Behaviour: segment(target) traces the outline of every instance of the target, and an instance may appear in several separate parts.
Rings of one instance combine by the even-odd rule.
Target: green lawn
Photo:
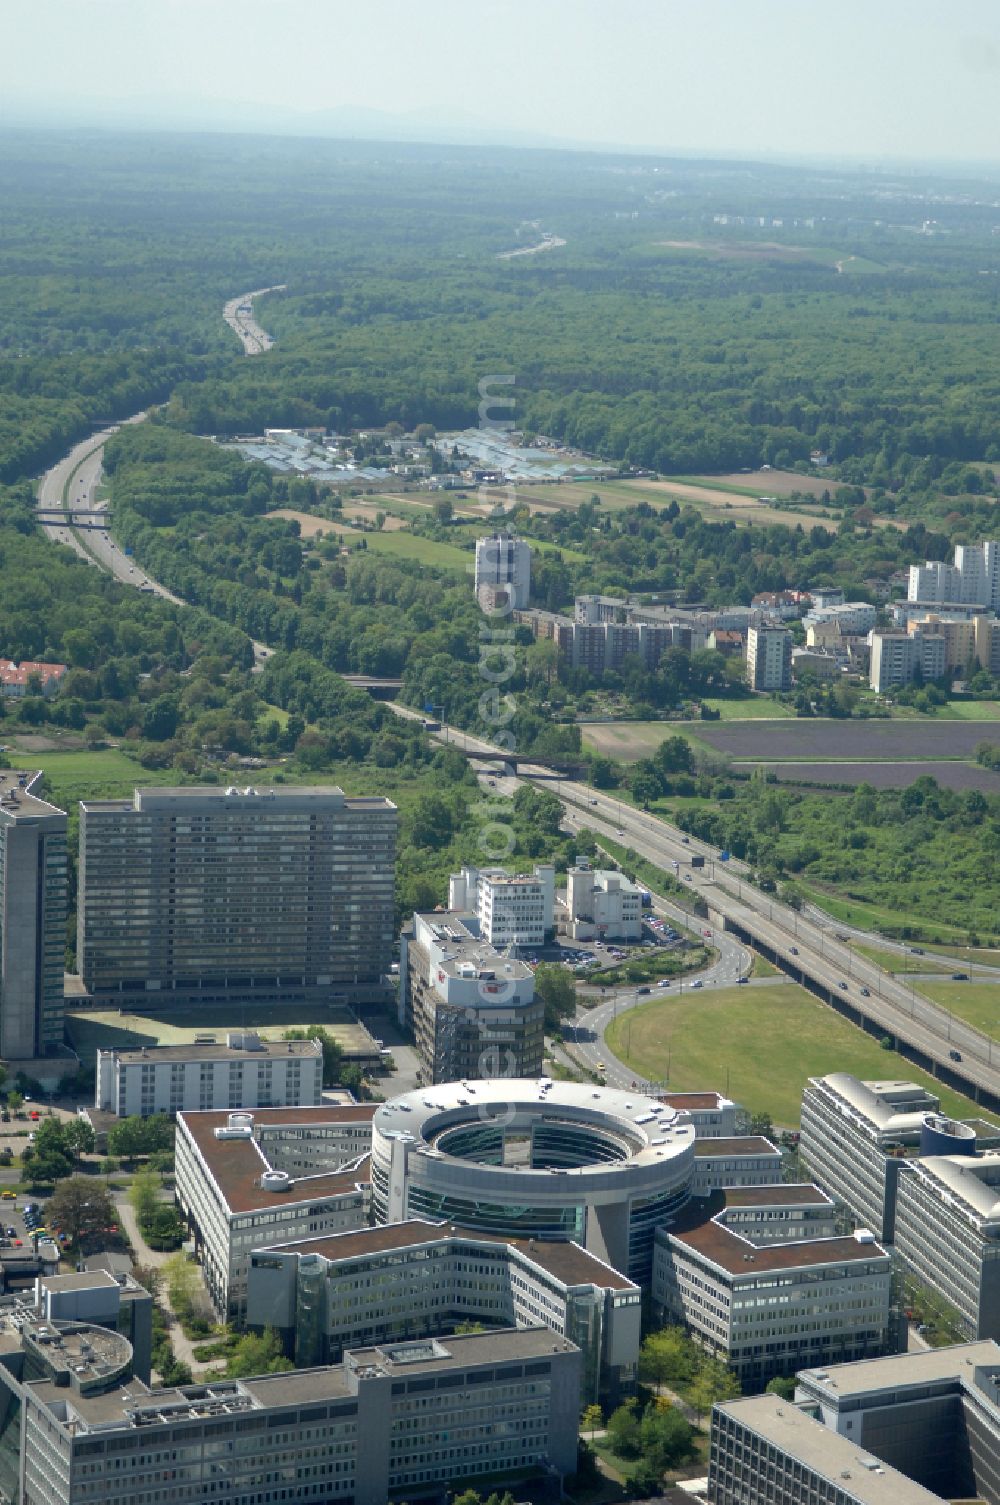
[[[950,701],[946,706],[938,708],[935,714],[936,719],[948,719],[978,721],[993,721],[1000,720],[1000,701],[974,701]]]
[[[937,954],[943,954],[950,958],[968,963],[977,963],[988,966],[1000,966],[1000,949],[985,947],[971,947],[967,945],[944,946],[932,944],[927,949]]]
[[[852,943],[853,949],[888,972],[894,975],[918,972],[946,972],[950,968],[933,956],[918,956],[908,953],[900,953],[858,943]]]
[[[768,697],[756,695],[743,699],[734,699],[706,697],[703,703],[712,710],[719,712],[721,720],[725,722],[731,721],[773,719],[795,719],[795,710]]]
[[[0,755],[0,759],[7,767],[45,771],[45,796],[65,808],[79,800],[98,797],[111,798],[128,796],[139,784],[169,784],[178,782],[175,770],[146,770],[136,761],[116,749],[98,750],[22,752],[14,750]]]
[[[926,981],[919,984],[919,992],[939,1004],[960,1019],[994,1039],[1000,1040],[1000,984],[947,981]]]
[[[753,1112],[769,1113],[777,1125],[798,1125],[802,1090],[808,1077],[842,1070],[864,1079],[906,1079],[918,1082],[940,1097],[945,1112],[960,1117],[976,1115],[981,1111],[968,1099],[948,1089],[895,1053],[881,1049],[876,1041],[796,985],[778,984],[771,987],[736,987],[657,999],[621,1014],[607,1032],[608,1043],[615,1055],[646,1079],[668,1081],[671,1091],[714,1090],[724,1092]]]
[[[662,741],[671,736],[682,735],[691,743],[696,751],[709,754],[718,759],[720,755],[699,740],[693,728],[700,724],[657,721],[623,721],[619,722],[584,723],[581,728],[584,747],[622,762],[635,762],[652,754]]]
[[[946,945],[950,942],[965,938],[967,932],[959,927],[942,922],[930,920],[925,916],[886,906],[880,906],[854,899],[844,899],[819,886],[797,879],[797,885],[810,900],[834,918],[862,930],[896,929],[901,926],[910,926],[915,937],[936,941]]]
[[[390,555],[399,558],[414,559],[437,568],[471,573],[474,566],[474,559],[471,552],[462,550],[450,544],[442,543],[405,531],[383,532],[363,532],[344,527],[343,532],[345,545],[352,546],[361,538],[366,540],[368,552]]]

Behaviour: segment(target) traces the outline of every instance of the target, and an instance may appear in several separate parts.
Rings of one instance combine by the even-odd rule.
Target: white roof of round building
[[[541,1172],[536,1166],[533,1174],[584,1175],[590,1170],[608,1171],[607,1155],[599,1152],[599,1146],[617,1147],[617,1162],[652,1166],[691,1148],[696,1133],[689,1115],[642,1093],[539,1078],[501,1078],[440,1084],[401,1095],[377,1107],[373,1120],[374,1134],[405,1139],[412,1149],[437,1159],[466,1161],[476,1158],[452,1130],[506,1128],[523,1131],[537,1125],[558,1123],[570,1131],[576,1125],[582,1131],[580,1164]],[[582,1153],[591,1139],[596,1152],[592,1160]]]

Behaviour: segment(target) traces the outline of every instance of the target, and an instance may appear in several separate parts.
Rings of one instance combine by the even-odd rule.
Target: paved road
[[[541,780],[597,834],[616,838],[690,887],[692,896],[708,906],[714,928],[722,923],[775,957],[789,974],[806,980],[827,994],[831,1002],[845,1002],[875,1028],[921,1053],[951,1080],[974,1097],[979,1090],[1000,1101],[1000,1045],[918,995],[907,981],[892,976],[861,956],[807,913],[800,914],[757,889],[747,879],[746,863],[720,861],[718,851],[652,814],[637,811],[613,796],[568,779],[559,779],[552,770],[536,765],[519,765],[519,777]],[[487,741],[447,726],[432,735],[439,741],[503,758],[502,750]],[[420,715],[391,702],[398,715]],[[705,861],[702,869],[691,866],[694,856]]]
[[[75,531],[71,526],[74,509],[91,512],[103,510],[107,503],[96,499],[102,472],[104,444],[121,427],[116,425],[83,441],[43,476],[37,492],[37,506],[46,511],[65,510],[66,524],[40,523],[41,529],[51,540],[68,546],[88,562],[113,575],[121,582],[179,605],[187,603],[147,573],[135,560],[125,555],[106,528],[91,526]],[[270,657],[273,650],[263,643],[253,640],[255,671]],[[141,422],[147,417],[143,411],[125,421],[130,424]]]
[[[286,285],[282,284],[246,293],[229,300],[224,306],[223,317],[242,342],[245,354],[249,356],[265,352],[273,346],[275,340],[257,323],[253,310],[253,300],[267,293],[284,290]]]
[[[127,1193],[121,1192],[113,1194],[117,1211],[134,1251],[137,1263],[160,1270],[173,1255],[151,1249],[143,1238],[135,1213],[128,1200]],[[170,1325],[169,1330],[170,1340],[176,1358],[188,1364],[195,1378],[217,1365],[218,1361],[199,1360],[194,1353],[194,1345],[184,1332],[171,1306],[167,1283],[164,1279],[160,1281],[159,1303],[169,1315]]]

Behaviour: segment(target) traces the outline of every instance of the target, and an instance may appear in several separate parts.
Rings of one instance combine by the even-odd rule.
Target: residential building
[[[369,1223],[371,1128],[375,1104],[326,1104],[316,1107],[260,1109],[250,1112],[203,1111],[178,1113],[175,1145],[177,1202],[192,1231],[208,1294],[222,1320],[241,1320],[245,1309],[248,1261],[251,1250],[278,1242],[362,1228]]]
[[[940,1497],[895,1470],[881,1465],[879,1458],[823,1425],[812,1407],[796,1406],[776,1395],[762,1394],[716,1405],[712,1411],[707,1500],[713,1505],[944,1505]]]
[[[571,667],[585,670],[595,676],[620,671],[629,658],[638,658],[647,669],[655,669],[666,651],[675,646],[691,653],[705,646],[710,627],[695,614],[638,607],[615,601],[615,608],[602,604],[612,598],[580,597],[577,602],[575,619],[556,613],[534,610],[516,611],[514,620],[531,628],[536,640],[550,640],[556,643],[560,659]],[[700,614],[710,618],[712,625],[719,614]]]
[[[27,1062],[58,1054],[63,1042],[64,975],[67,905],[67,815],[40,796],[41,772],[0,771],[0,1057],[7,1061]]]
[[[909,600],[931,605],[967,604],[980,605],[995,611],[1000,610],[1000,542],[986,541],[976,545],[957,545],[953,565],[930,560],[923,565],[910,567],[907,595]]]
[[[477,599],[490,611],[527,607],[530,595],[531,575],[531,549],[527,543],[506,532],[500,531],[477,541],[475,555],[475,590]]]
[[[845,605],[845,597],[843,589],[839,587],[816,587],[808,592],[811,611],[823,611],[829,608]]]
[[[803,619],[805,627],[835,624],[839,626],[842,632],[854,634],[865,633],[874,628],[877,618],[877,607],[871,603],[858,601],[831,603],[822,606],[816,603],[816,593],[813,593],[813,606]]]
[[[954,1310],[964,1337],[1000,1339],[1000,1153],[977,1155],[974,1131],[940,1119],[946,1130],[941,1137],[960,1153],[930,1154],[906,1161],[899,1167],[894,1234],[896,1253],[919,1283],[937,1291]]]
[[[1000,621],[991,616],[979,615],[974,620],[974,653],[982,668],[994,676],[1000,675]]]
[[[634,1389],[641,1338],[641,1288],[574,1243],[532,1241],[467,1231],[443,1223],[413,1221],[256,1250],[250,1258],[246,1323],[252,1330],[277,1330],[297,1368],[339,1361],[344,1351],[358,1346],[443,1335],[466,1323],[482,1323],[492,1328],[546,1326],[581,1348],[581,1403],[617,1404],[622,1395]]]
[[[912,637],[918,634],[942,638],[944,642],[944,671],[964,671],[966,666],[976,655],[977,618],[946,616],[928,613],[920,617],[910,617],[906,626],[907,633]]]
[[[482,938],[478,916],[466,913],[414,914],[412,924],[400,938],[399,1021],[414,1034],[421,1062],[421,1078],[428,1083],[506,1076],[529,1077],[541,1075],[544,1052],[544,1004],[535,992],[533,971],[526,963],[498,950]]]
[[[798,591],[768,591],[757,593],[751,599],[751,609],[760,611],[769,617],[783,621],[796,619],[801,615],[802,605],[802,597]]]
[[[380,1224],[404,1222],[412,1218],[447,1220],[467,1230],[539,1240],[572,1240],[635,1282],[649,1280],[655,1228],[669,1220],[688,1198],[696,1148],[694,1129],[686,1116],[640,1093],[542,1079],[504,1079],[499,1082],[457,1082],[405,1094],[375,1108],[372,1126],[371,1188],[373,1220]]]
[[[17,662],[0,657],[0,696],[6,699],[21,699],[35,692],[47,698],[56,693],[68,671],[65,664],[30,661]]]
[[[449,886],[449,909],[458,912],[473,911],[478,919],[480,935],[485,942],[498,949],[510,946],[529,949],[541,946],[554,928],[555,869],[550,865],[536,865],[532,874],[510,874],[502,868],[480,869],[469,866],[451,876]]]
[[[939,632],[919,630],[912,633],[893,631],[871,632],[871,649],[870,686],[879,694],[885,694],[898,687],[911,683],[919,676],[925,683],[943,677],[946,671],[946,640]]]
[[[627,599],[597,594],[576,597],[574,605],[574,622],[591,625],[596,623],[613,622],[624,622],[627,618],[629,610],[629,603]]]
[[[791,664],[792,640],[790,630],[782,627],[750,627],[747,637],[747,682],[752,689],[763,691],[788,691],[791,687]]]
[[[209,1505],[220,1500],[304,1505],[341,1500],[356,1505],[372,1505],[441,1492],[455,1477],[470,1480],[534,1473],[541,1467],[563,1477],[576,1469],[580,1354],[573,1344],[544,1328],[419,1340],[350,1351],[338,1366],[152,1390],[136,1378],[92,1396],[69,1373],[69,1385],[43,1378],[15,1386],[22,1405],[6,1407],[7,1431],[20,1427],[20,1505],[145,1505],[160,1498]]]
[[[805,625],[806,639],[806,647],[810,649],[835,652],[842,647],[845,634],[845,630],[838,619],[824,616],[814,620],[807,620]]]
[[[708,634],[707,647],[728,657],[742,656],[746,650],[746,636],[738,630],[724,629],[714,629]]]
[[[78,961],[87,992],[100,999],[136,1002],[153,995],[161,1008],[171,1003],[368,1001],[381,998],[393,957],[396,807],[383,798],[347,797],[333,786],[273,789],[180,787],[137,789],[132,800],[81,802],[78,919]]]
[[[808,648],[792,648],[791,669],[793,679],[797,680],[807,674],[819,681],[830,682],[839,675],[842,663],[847,662],[834,652],[823,649]]]
[[[726,1190],[706,1199],[693,1198],[668,1227],[657,1230],[651,1295],[657,1320],[683,1323],[706,1349],[733,1369],[745,1391],[762,1389],[774,1376],[791,1374],[801,1366],[875,1357],[890,1347],[891,1258],[869,1233],[837,1236],[833,1204],[817,1188],[782,1185],[743,1192]]]
[[[782,1180],[783,1157],[781,1151],[763,1136],[708,1136],[696,1138],[694,1150],[695,1157],[691,1183],[691,1195],[705,1196],[722,1187],[747,1187],[772,1185]]]
[[[322,1045],[318,1040],[266,1041],[256,1031],[229,1031],[224,1045],[206,1039],[190,1044],[97,1051],[95,1108],[120,1116],[146,1116],[204,1109],[298,1106],[319,1104],[322,1096],[323,1060]]]
[[[591,868],[587,861],[578,859],[576,864],[567,871],[567,931],[572,938],[578,940],[595,938],[635,941],[642,938],[643,889],[617,871]]]

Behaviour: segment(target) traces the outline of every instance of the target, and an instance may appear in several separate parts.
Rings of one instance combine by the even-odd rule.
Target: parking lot
[[[0,1236],[0,1250],[33,1250],[32,1234],[35,1229],[44,1228],[42,1204],[37,1196],[16,1194],[12,1199],[8,1194],[9,1189],[0,1194],[0,1225],[2,1229]]]

